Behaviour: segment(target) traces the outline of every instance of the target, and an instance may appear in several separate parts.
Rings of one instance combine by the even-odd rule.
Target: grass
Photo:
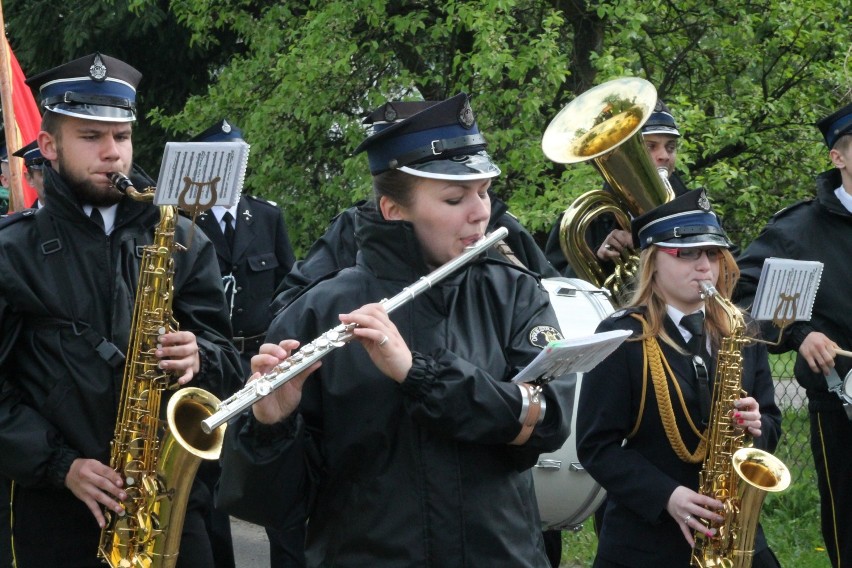
[[[783,418],[784,434],[776,454],[791,470],[792,482],[790,488],[780,494],[768,494],[761,510],[760,519],[765,531],[768,542],[783,568],[831,568],[824,546],[819,526],[819,500],[814,471],[808,444],[808,418],[806,409],[786,410]],[[588,519],[579,532],[562,532],[563,549],[560,567],[573,568],[592,566],[597,542],[594,532],[592,520]]]

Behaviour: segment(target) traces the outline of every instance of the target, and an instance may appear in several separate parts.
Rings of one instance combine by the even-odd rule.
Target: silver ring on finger
[[[378,344],[379,348],[380,347],[384,345],[388,342],[389,339],[387,335],[384,335],[382,339]]]
[[[606,250],[612,250],[613,248],[611,244],[607,243],[606,243],[603,245]]]
[[[687,514],[684,518],[684,521],[687,525],[692,518],[692,516],[691,514]]]

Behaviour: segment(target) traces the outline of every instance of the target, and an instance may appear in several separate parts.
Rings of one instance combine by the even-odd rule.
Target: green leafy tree
[[[182,41],[145,42],[164,59],[181,59],[185,52],[209,54],[202,67],[210,86],[187,98],[177,95],[161,102],[146,99],[147,119],[177,138],[193,134],[223,116],[241,127],[252,146],[246,190],[273,199],[285,208],[292,236],[303,252],[336,212],[370,193],[366,159],[351,153],[365,133],[360,121],[364,113],[388,99],[442,99],[464,90],[472,96],[477,119],[504,173],[493,186],[527,227],[542,234],[577,195],[600,186],[601,178],[590,165],[564,166],[547,161],[540,148],[541,136],[552,117],[574,97],[596,84],[621,76],[639,76],[650,80],[672,108],[684,133],[679,166],[691,186],[707,186],[734,239],[746,244],[775,210],[812,192],[812,176],[830,166],[813,121],[840,105],[850,85],[843,68],[850,40],[849,31],[824,17],[836,7],[825,0],[636,1],[490,0],[300,0],[284,2],[245,0],[171,0],[165,21],[180,24],[172,33]],[[166,0],[131,0],[127,7],[142,19],[166,10]]]
[[[32,76],[42,71],[96,51],[111,55],[131,64],[143,73],[137,99],[138,117],[134,135],[135,161],[156,177],[165,142],[170,137],[163,127],[148,120],[146,110],[155,107],[170,113],[180,112],[189,94],[206,92],[214,70],[227,62],[230,55],[241,50],[243,45],[230,30],[223,29],[210,35],[208,46],[190,45],[191,34],[170,11],[168,0],[153,0],[142,6],[132,6],[127,0],[106,0],[95,2],[83,0],[4,0],[3,7],[7,36],[26,76]]]

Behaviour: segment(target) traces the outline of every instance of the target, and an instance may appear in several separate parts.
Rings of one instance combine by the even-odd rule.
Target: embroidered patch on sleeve
[[[557,329],[551,326],[536,326],[530,331],[529,338],[531,344],[540,348],[546,347],[550,342],[559,340],[563,338],[561,332]]]

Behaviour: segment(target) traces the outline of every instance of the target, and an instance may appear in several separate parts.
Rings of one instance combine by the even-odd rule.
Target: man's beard
[[[89,204],[93,206],[110,206],[119,202],[125,196],[118,189],[111,185],[106,188],[98,187],[91,179],[71,177],[70,170],[66,165],[64,158],[60,155],[57,160],[58,170],[61,176],[77,198],[81,204]]]

